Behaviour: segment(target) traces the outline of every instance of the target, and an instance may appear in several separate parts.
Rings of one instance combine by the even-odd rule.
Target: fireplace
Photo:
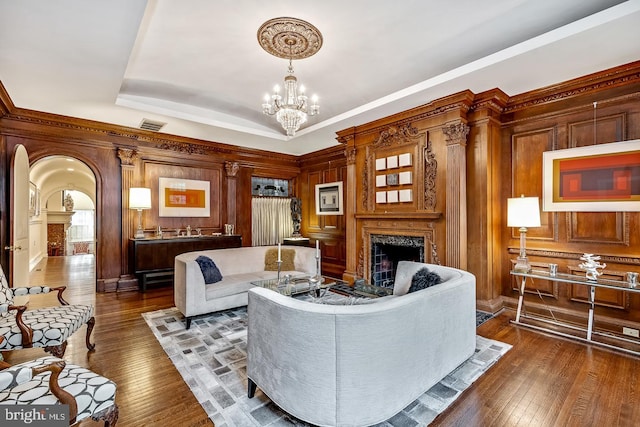
[[[392,288],[393,286],[398,262],[403,260],[408,261],[425,262],[425,242],[424,237],[418,236],[378,235],[371,234],[370,239],[370,275],[369,282],[373,285]]]

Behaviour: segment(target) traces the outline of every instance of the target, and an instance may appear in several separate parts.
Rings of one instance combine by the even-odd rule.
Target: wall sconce
[[[144,238],[144,232],[142,228],[142,209],[151,209],[151,190],[148,188],[133,187],[129,189],[129,208],[138,210],[138,224],[137,229],[135,234],[135,238]]]
[[[526,244],[526,237],[527,227],[540,227],[540,216],[539,201],[538,197],[526,197],[522,196],[518,198],[508,198],[507,215],[507,225],[510,227],[519,227],[520,237],[520,250],[514,270],[518,272],[529,272],[531,269],[525,250]]]

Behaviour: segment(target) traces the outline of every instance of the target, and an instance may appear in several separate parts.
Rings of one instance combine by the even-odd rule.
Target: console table
[[[515,276],[519,283],[519,293],[516,317],[513,323],[533,329],[614,349],[640,356],[640,352],[604,342],[593,340],[594,334],[621,341],[640,345],[640,340],[629,339],[609,333],[604,333],[593,330],[594,318],[595,295],[597,290],[605,288],[634,293],[640,293],[640,288],[631,285],[627,282],[606,279],[590,280],[582,276],[560,273],[553,275],[546,271],[533,270],[528,272],[511,271],[511,275]],[[563,322],[558,320],[522,314],[524,295],[527,281],[534,279],[548,280],[560,283],[581,285],[588,287],[588,301],[589,307],[587,324],[586,328]],[[553,329],[521,322],[521,318],[527,318],[537,321],[583,332],[585,336],[574,335]]]
[[[138,277],[142,292],[145,292],[148,284],[170,282],[173,278],[175,257],[180,254],[195,251],[229,248],[242,246],[242,235],[221,235],[219,236],[202,236],[134,239],[129,239],[129,258],[130,272]]]

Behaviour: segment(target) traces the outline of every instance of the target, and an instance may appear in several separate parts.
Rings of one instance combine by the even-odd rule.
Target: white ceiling
[[[335,132],[393,114],[468,88],[476,93],[498,87],[511,96],[640,59],[640,0],[348,0],[277,0],[213,0],[91,0],[0,0],[0,79],[17,107],[135,127],[145,118],[168,123],[160,132],[297,155],[336,145]],[[284,15],[306,20],[322,31],[324,43],[317,55],[293,63],[298,80],[320,97],[321,113],[313,118],[290,140],[273,117],[261,114],[262,98],[286,75],[287,61],[270,55],[259,47],[256,32],[263,22]]]

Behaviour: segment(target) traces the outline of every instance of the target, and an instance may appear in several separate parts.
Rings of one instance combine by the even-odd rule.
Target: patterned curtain
[[[293,230],[293,224],[291,212],[291,198],[273,197],[252,197],[252,246],[257,246],[272,245],[281,243],[283,238],[292,236]]]

